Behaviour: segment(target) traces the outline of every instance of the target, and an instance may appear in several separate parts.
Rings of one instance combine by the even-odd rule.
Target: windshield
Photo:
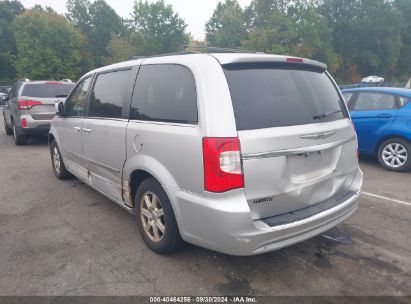
[[[236,122],[238,130],[248,130],[266,128],[319,123],[342,119],[348,117],[339,94],[326,72],[318,69],[287,64],[256,63],[252,64],[235,64],[225,65],[224,69],[231,93]]]
[[[71,90],[74,86],[74,84],[61,83],[54,83],[50,84],[44,83],[46,84],[26,84],[23,89],[22,96],[26,96],[40,98],[54,98],[60,96],[67,96]]]

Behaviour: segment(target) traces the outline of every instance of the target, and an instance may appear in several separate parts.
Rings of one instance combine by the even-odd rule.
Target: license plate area
[[[287,156],[287,166],[290,178],[295,183],[303,183],[318,179],[330,175],[335,168],[338,160],[338,155],[341,151],[341,147],[337,147],[330,149],[299,154],[291,155]]]

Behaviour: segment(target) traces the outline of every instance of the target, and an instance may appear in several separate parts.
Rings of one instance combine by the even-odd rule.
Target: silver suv
[[[33,135],[47,135],[50,129],[50,123],[55,114],[55,104],[64,100],[75,85],[71,83],[51,81],[35,81],[23,80],[17,82],[12,88],[5,102],[3,110],[3,115],[5,131],[7,135],[14,135],[14,140],[16,145],[26,145],[27,137]]]
[[[231,255],[254,255],[282,248],[323,233],[349,217],[356,209],[362,185],[362,174],[358,165],[356,135],[342,96],[324,64],[311,60],[262,54],[190,54],[154,57],[121,63],[95,70],[82,77],[64,104],[59,103],[57,116],[53,119],[49,137],[52,164],[56,178],[65,179],[73,175],[130,212],[134,214],[143,239],[151,249],[159,253],[169,253],[177,249],[183,241]]]

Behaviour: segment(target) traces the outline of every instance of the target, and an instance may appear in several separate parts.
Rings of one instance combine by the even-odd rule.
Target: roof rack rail
[[[143,59],[150,58],[159,57],[174,56],[181,55],[194,54],[194,52],[185,51],[181,51],[179,52],[169,53],[165,53],[155,54],[147,56],[131,56],[127,61]]]
[[[127,61],[137,60],[141,59],[157,57],[175,56],[182,55],[192,54],[205,53],[253,53],[264,54],[264,52],[257,52],[246,50],[239,49],[223,48],[206,46],[202,46],[184,45],[180,51],[178,52],[169,53],[155,54],[147,56],[131,56]]]
[[[204,46],[188,45],[184,45],[182,49],[182,51],[189,49],[196,50],[198,50],[210,53],[255,53],[255,52],[247,50],[241,49],[228,48],[224,48],[209,46]]]

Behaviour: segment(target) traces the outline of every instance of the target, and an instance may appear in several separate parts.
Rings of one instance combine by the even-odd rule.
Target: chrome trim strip
[[[324,151],[344,144],[352,141],[357,139],[355,136],[351,137],[351,138],[330,143],[312,146],[308,147],[304,147],[292,149],[288,149],[266,152],[256,153],[250,154],[246,154],[242,156],[243,160],[260,159],[285,156],[292,155],[297,155],[310,153]]]
[[[301,139],[322,139],[327,138],[335,134],[338,131],[330,131],[332,132],[328,132],[312,134],[300,136]]]

